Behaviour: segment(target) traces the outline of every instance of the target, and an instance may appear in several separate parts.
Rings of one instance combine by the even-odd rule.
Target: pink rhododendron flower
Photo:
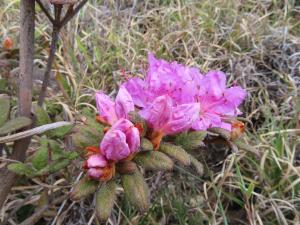
[[[99,114],[102,121],[112,125],[119,119],[122,118],[128,119],[128,113],[134,110],[134,104],[132,99],[125,87],[120,87],[119,91],[114,102],[111,98],[107,95],[102,92],[97,92],[95,98],[96,96],[96,103]]]
[[[108,131],[104,136],[103,140],[100,144],[101,153],[109,160],[118,161],[124,159],[128,157],[139,150],[140,142],[140,137],[139,130],[135,127],[133,123],[126,119],[119,119]]]
[[[158,96],[167,95],[172,99],[172,105],[175,106],[183,104],[194,103],[200,104],[200,112],[196,121],[193,125],[192,128],[196,130],[205,130],[210,127],[220,127],[226,129],[231,130],[231,124],[222,121],[227,118],[235,117],[241,112],[237,109],[246,96],[245,90],[238,86],[226,88],[226,75],[220,71],[211,71],[204,76],[200,73],[198,69],[184,66],[175,62],[170,63],[166,61],[157,59],[150,53],[148,57],[149,65],[145,80],[137,78],[132,78],[124,84],[125,87],[132,96],[134,102],[138,107],[145,108],[152,104]]]
[[[164,96],[157,97],[152,104],[148,107],[140,111],[140,115],[145,119],[148,125],[156,131],[160,131],[166,134],[175,134],[189,129],[198,117],[200,106],[199,104],[194,103],[178,105],[179,106],[172,106],[172,101],[170,97],[166,95],[162,95]]]
[[[196,103],[184,104],[176,106],[173,106],[171,98],[167,95],[162,95],[164,96],[157,97],[152,104],[140,111],[140,115],[145,119],[149,127],[153,128],[152,136],[150,137],[153,144],[156,150],[158,148],[162,138],[165,135],[171,134],[175,134],[189,129],[192,125],[197,119],[199,114],[200,109],[200,105]]]
[[[237,107],[241,104],[244,99],[246,95],[246,91],[238,86],[226,88],[226,76],[223,72],[219,71],[211,71],[202,78],[199,83],[200,88],[196,96],[196,100],[201,106],[201,108],[198,120],[193,124],[193,128],[197,130],[205,130],[210,127],[220,127],[226,129],[231,130],[231,124],[222,121],[229,117],[234,117],[238,115],[239,111]]]
[[[156,59],[153,54],[149,54],[148,57],[149,64],[147,74],[145,80],[137,78],[133,78],[128,80],[124,85],[125,87],[131,95],[136,106],[143,108],[150,105],[158,96],[167,95],[171,97],[174,105],[179,104],[186,103],[186,101],[192,101],[198,89],[197,88],[198,81],[203,77],[197,68],[184,66],[175,62],[170,63],[164,60]]]

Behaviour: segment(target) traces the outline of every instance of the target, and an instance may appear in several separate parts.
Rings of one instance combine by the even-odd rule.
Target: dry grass
[[[154,203],[147,215],[141,215],[125,201],[120,200],[107,224],[252,224],[300,224],[300,37],[300,5],[297,0],[215,0],[166,0],[132,1],[90,0],[88,4],[74,20],[63,31],[55,65],[55,73],[60,75],[62,80],[67,79],[67,90],[50,92],[52,98],[48,100],[48,106],[54,115],[57,110],[70,119],[87,107],[94,110],[92,96],[95,89],[104,89],[112,93],[121,78],[119,70],[123,68],[130,74],[139,74],[143,71],[148,50],[154,52],[157,56],[191,65],[198,66],[204,72],[213,69],[220,69],[227,72],[229,83],[236,81],[248,90],[248,97],[243,107],[244,116],[253,122],[253,126],[249,126],[243,139],[252,149],[247,148],[235,154],[230,154],[223,160],[211,163],[214,172],[201,179],[185,168],[178,167],[173,174],[149,174]],[[0,213],[0,222],[7,218],[8,224],[14,224],[32,213],[42,192],[42,185],[52,185],[48,187],[60,196],[66,195],[70,189],[67,184],[75,181],[80,172],[80,165],[75,163],[73,167],[59,175],[43,181],[30,181],[20,180]],[[63,200],[50,210],[39,224],[91,224],[96,223],[92,214],[94,203],[89,199],[80,203],[73,203],[68,200]],[[18,36],[18,1],[3,0],[0,4],[0,37],[7,35],[17,40]],[[37,13],[37,44],[36,63],[37,67],[44,68],[47,53],[45,46],[49,43],[49,24],[44,15]],[[209,151],[218,151],[212,147]]]

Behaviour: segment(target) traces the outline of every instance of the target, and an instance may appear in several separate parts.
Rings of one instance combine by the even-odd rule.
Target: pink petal
[[[232,127],[233,126],[229,123],[222,122],[221,126],[219,127],[225,129],[229,131],[231,131]]]
[[[202,119],[201,120],[200,118],[196,120],[192,126],[192,129],[197,130],[207,130],[207,129],[209,126],[209,124],[205,124]]]
[[[177,63],[170,63],[164,60],[158,59],[157,59],[151,54],[149,54],[148,58],[149,66],[146,79],[146,82],[149,86],[149,90],[153,92],[156,96],[165,95],[172,95],[172,93],[176,90],[178,82],[180,81],[178,76],[176,73]]]
[[[173,134],[188,130],[192,126],[199,116],[200,110],[200,104],[196,103],[191,103],[193,104],[186,104],[180,105],[176,107],[173,107],[172,116],[168,123],[164,126],[163,131],[166,134]]]
[[[222,123],[221,118],[220,116],[214,113],[206,112],[202,114],[200,112],[200,117],[195,122],[192,126],[193,129],[198,130],[206,130],[211,127],[220,127]]]
[[[132,128],[126,132],[126,140],[131,152],[132,153],[133,153],[139,150],[140,144],[140,135],[139,130],[135,127]]]
[[[123,132],[123,133],[127,133],[126,132],[134,127],[134,124],[130,121],[126,119],[119,119],[111,128],[111,130],[119,130]]]
[[[107,166],[107,161],[104,156],[103,156],[99,154],[94,154],[96,155],[92,155],[88,158],[87,162],[87,166],[90,168],[95,167],[103,167]]]
[[[172,109],[172,101],[170,97],[165,95],[163,96],[157,97],[152,104],[148,107],[140,111],[140,115],[146,120],[147,124],[155,130],[157,131],[163,128],[168,122],[171,117]]]
[[[118,130],[114,130],[110,129],[105,135],[101,143],[100,144],[100,148],[102,153],[107,159],[117,161],[124,159],[129,156],[131,152],[130,151],[129,147],[126,141],[126,136],[122,131]]]
[[[226,76],[223,72],[219,71],[211,71],[207,73],[201,81],[200,91],[200,95],[208,95],[217,97],[221,97],[226,88]]]
[[[235,107],[237,107],[242,103],[246,96],[246,91],[242,88],[239,86],[234,86],[236,87],[232,87],[225,90],[224,94],[224,98],[229,102]]]
[[[89,168],[87,172],[90,177],[95,179],[99,179],[103,174],[103,173],[102,169],[98,168]]]
[[[116,120],[117,122],[117,117],[115,109],[115,103],[111,100],[109,96],[108,96],[102,92],[97,92],[95,96],[96,100],[97,108],[100,116],[102,116],[109,124],[113,124]]]
[[[135,105],[139,107],[146,107],[146,106],[151,100],[149,91],[147,90],[148,88],[145,82],[142,80],[138,78],[131,78],[133,79],[129,79],[125,84],[124,82],[124,86],[126,89],[130,94],[131,95]]]
[[[134,110],[134,104],[131,96],[128,92],[124,86],[121,86],[119,90],[118,94],[116,97],[115,103],[115,107],[116,113],[119,119],[122,118],[128,118],[128,113]]]

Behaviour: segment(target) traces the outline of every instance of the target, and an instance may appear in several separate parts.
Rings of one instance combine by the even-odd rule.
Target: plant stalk
[[[19,64],[20,70],[19,79],[18,108],[18,112],[19,116],[31,117],[32,96],[33,76],[34,50],[34,41],[35,19],[35,0],[21,0],[20,3],[20,60]],[[6,199],[13,185],[17,179],[17,175],[3,167],[0,171],[0,180],[2,181],[0,187],[0,208]],[[20,161],[25,161],[26,151],[30,143],[30,138],[26,138],[16,141],[14,144],[12,153],[11,158]]]

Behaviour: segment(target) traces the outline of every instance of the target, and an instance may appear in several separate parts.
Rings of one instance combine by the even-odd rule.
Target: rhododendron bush
[[[106,220],[109,216],[114,204],[118,179],[121,178],[125,194],[131,203],[135,205],[139,210],[146,211],[150,203],[149,189],[142,175],[143,170],[157,171],[162,170],[171,170],[176,162],[184,166],[193,166],[198,173],[198,177],[203,174],[203,165],[193,155],[191,150],[196,149],[203,144],[204,139],[209,135],[218,135],[235,150],[236,148],[235,142],[244,131],[244,124],[237,119],[241,113],[238,108],[246,96],[245,90],[239,86],[235,85],[227,87],[226,82],[226,75],[220,71],[211,71],[204,75],[195,67],[188,67],[175,62],[170,63],[164,60],[156,59],[153,54],[149,54],[148,59],[149,64],[144,78],[128,77],[120,86],[115,98],[109,96],[100,90],[94,94],[98,113],[94,120],[90,119],[82,123],[73,135],[74,143],[85,159],[83,166],[87,175],[76,185],[71,195],[73,200],[78,200],[96,191],[96,214],[99,220]]]

